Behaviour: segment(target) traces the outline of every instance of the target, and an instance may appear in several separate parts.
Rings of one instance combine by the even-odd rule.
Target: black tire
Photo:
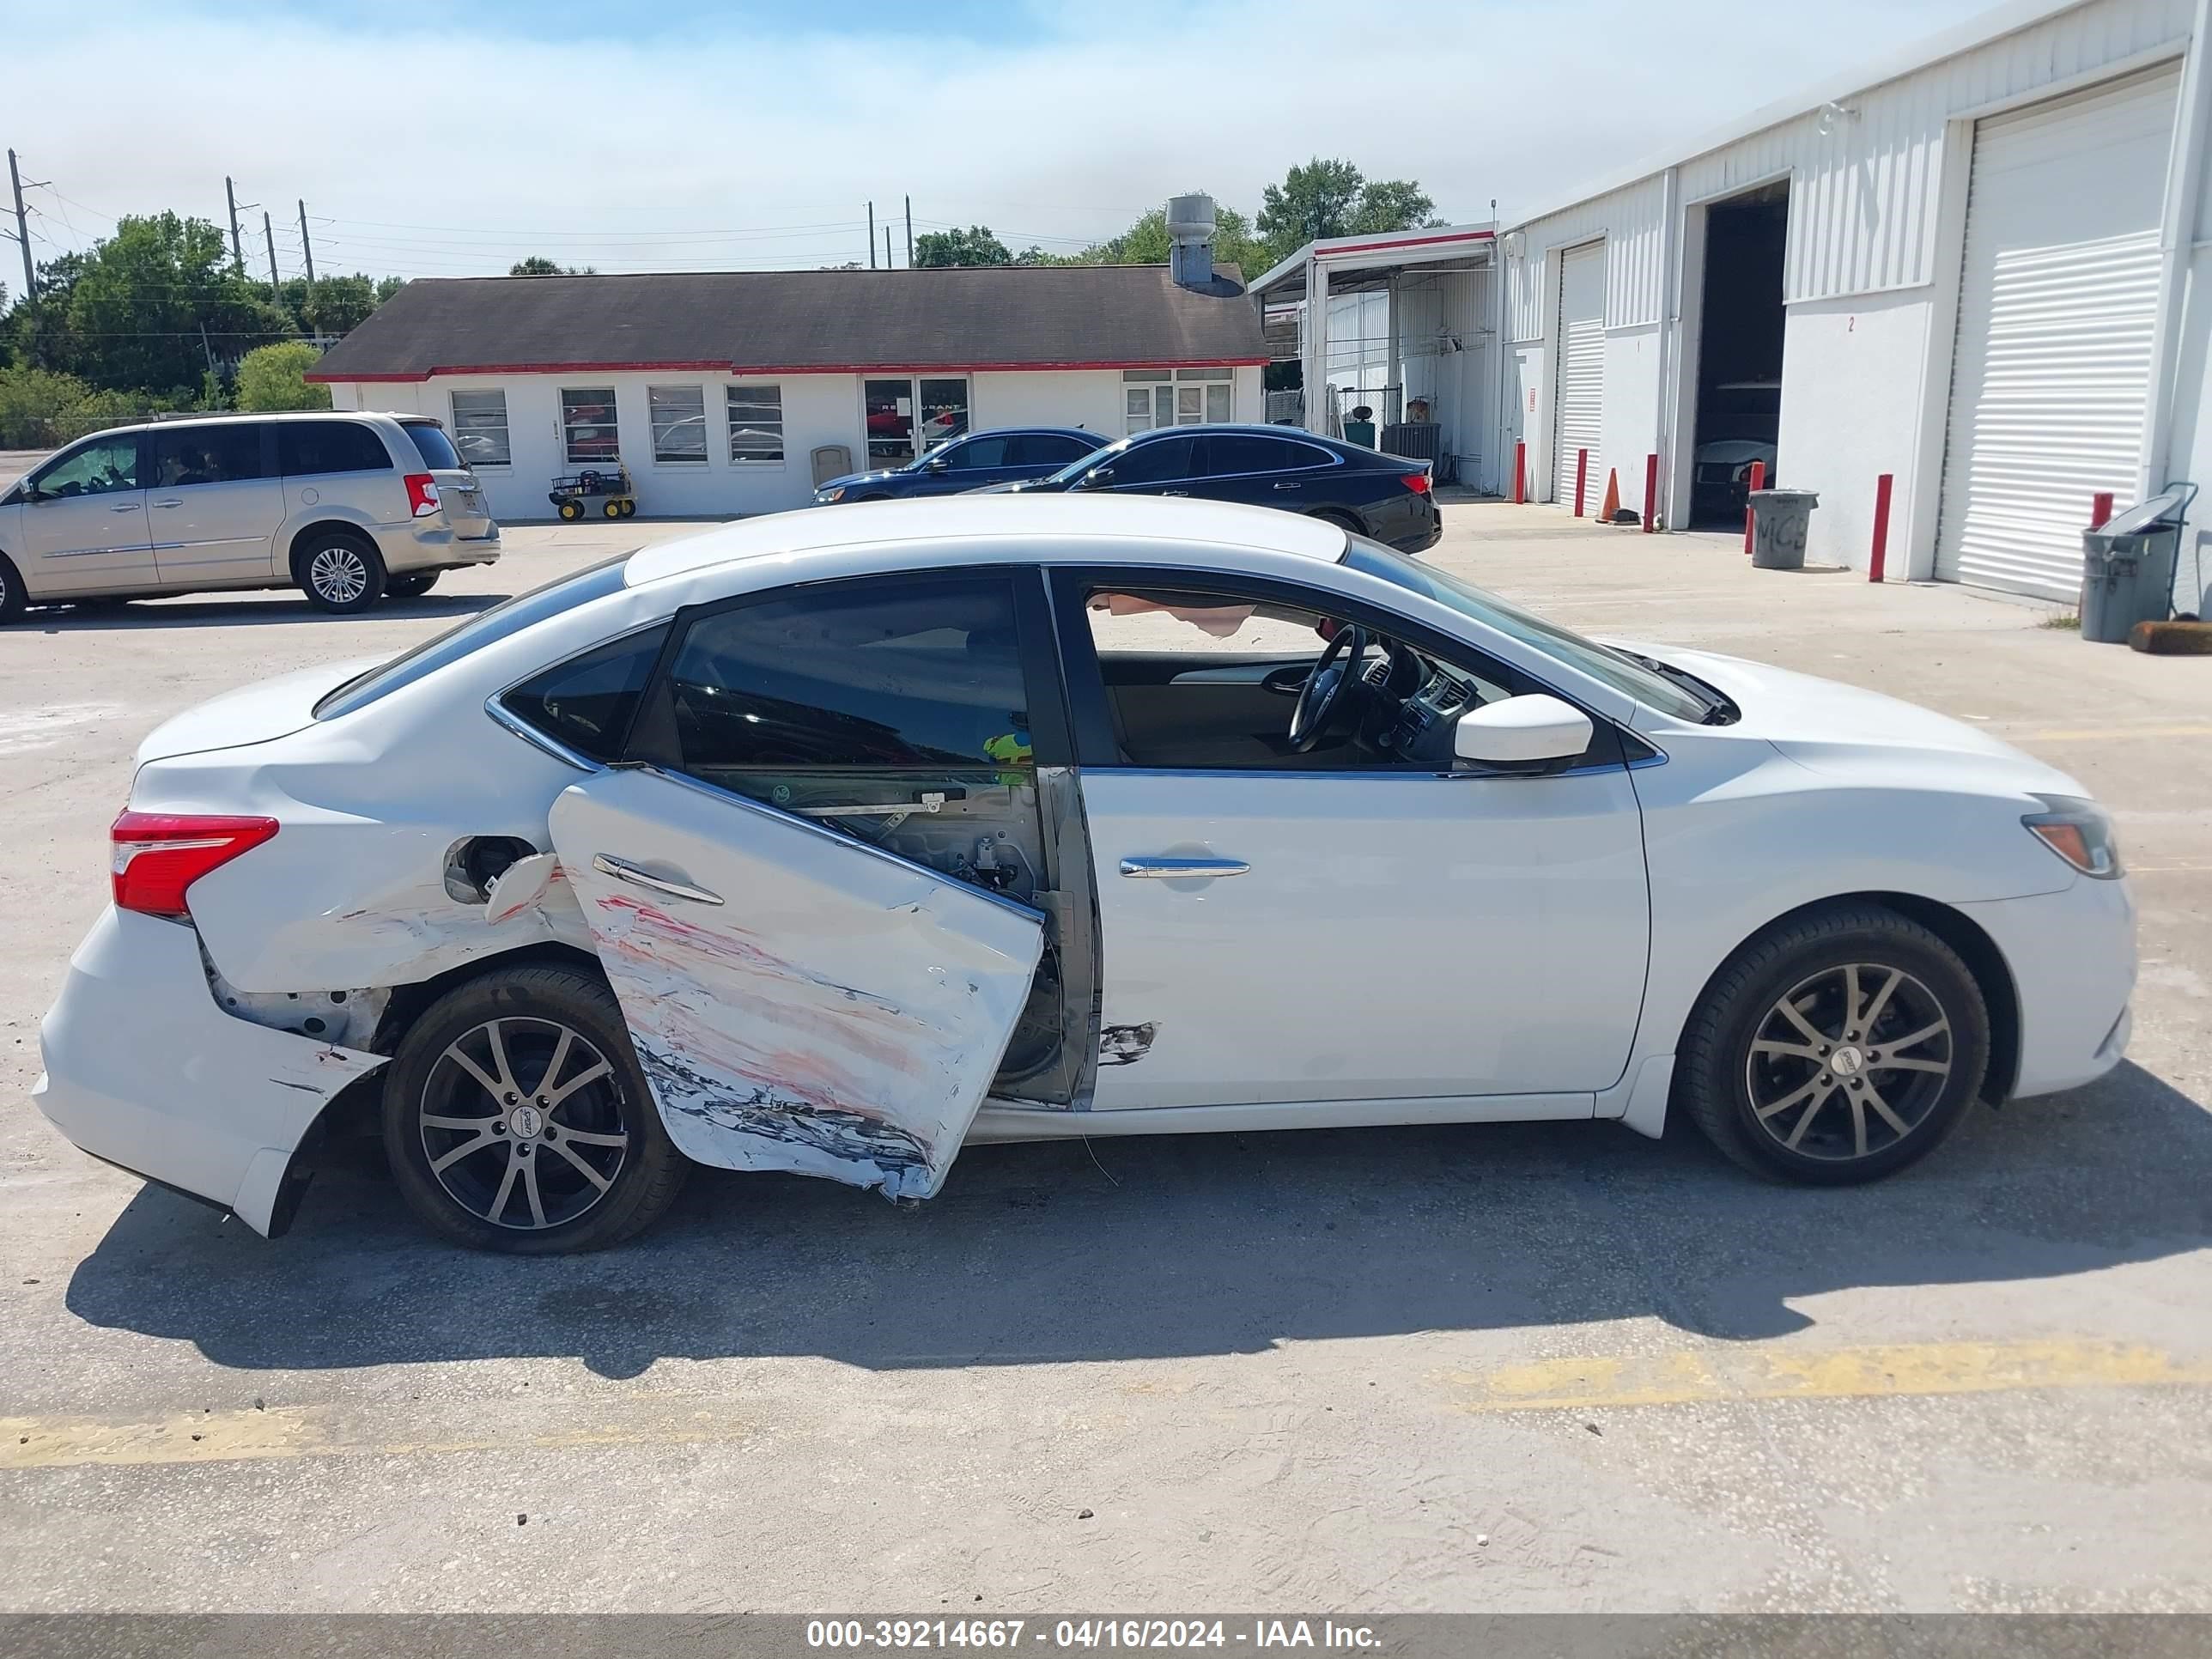
[[[609,520],[617,520],[623,516],[622,503],[617,499],[609,499],[604,504],[602,509],[604,516]]]
[[[382,599],[388,579],[380,553],[366,537],[336,530],[314,532],[295,551],[294,575],[311,606],[330,614],[353,615],[370,610]]]
[[[634,499],[625,499],[622,504],[621,516],[625,519],[635,517],[636,511],[636,504]]]
[[[1877,904],[1847,903],[1807,913],[1769,929],[1740,949],[1716,975],[1688,1023],[1678,1058],[1674,1097],[1724,1155],[1765,1177],[1818,1185],[1848,1185],[1881,1177],[1917,1161],[1952,1132],[1981,1088],[1990,1058],[1990,1019],[1981,988],[1958,955],[1930,930]]]
[[[605,1248],[636,1235],[660,1215],[678,1194],[690,1166],[669,1139],[635,1056],[617,1000],[604,981],[586,970],[554,964],[494,969],[447,993],[412,1024],[386,1073],[381,1121],[387,1158],[408,1206],[435,1233],[469,1248],[522,1255],[579,1253]],[[525,1089],[487,1091],[485,1083],[517,1083],[535,1074],[539,1079]],[[480,1079],[453,1056],[457,1049],[487,1075]],[[497,1052],[485,1033],[499,1032]]]
[[[27,607],[27,597],[21,577],[12,562],[3,555],[0,555],[0,624],[12,623],[21,617]]]
[[[561,501],[556,508],[561,520],[572,522],[581,520],[585,513],[581,501],[571,499]]]
[[[390,597],[403,599],[420,598],[434,587],[442,572],[433,570],[403,574],[388,578],[386,592]]]

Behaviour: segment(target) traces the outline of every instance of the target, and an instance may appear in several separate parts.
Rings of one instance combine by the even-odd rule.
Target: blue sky
[[[465,7],[108,0],[92,29],[80,4],[13,0],[0,137],[51,189],[32,192],[38,252],[82,244],[123,214],[171,207],[220,221],[225,173],[275,221],[280,272],[301,268],[295,202],[306,198],[319,268],[435,276],[496,270],[531,252],[612,270],[807,266],[866,258],[865,202],[889,218],[911,191],[918,229],[981,222],[1011,244],[1073,252],[1178,191],[1200,188],[1250,212],[1264,184],[1316,154],[1350,158],[1373,176],[1415,177],[1455,221],[1542,208],[1587,179],[1709,130],[1801,85],[1975,15],[1982,0],[1856,0],[1850,5],[1721,0],[1406,3],[1387,9],[1307,0],[1121,0],[1110,6],[832,0],[823,4],[584,4],[582,0],[477,0]],[[258,205],[247,214],[250,267],[264,270]]]

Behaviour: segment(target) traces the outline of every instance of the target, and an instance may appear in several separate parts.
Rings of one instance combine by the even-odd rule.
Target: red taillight
[[[1431,489],[1431,480],[1430,475],[1425,471],[1401,476],[1401,483],[1410,492],[1418,495],[1427,495]]]
[[[175,815],[125,811],[111,828],[113,902],[118,908],[165,917],[186,915],[185,891],[195,880],[275,836],[280,825],[268,817]]]
[[[441,500],[438,485],[431,474],[406,475],[404,479],[412,516],[419,518],[434,514],[440,510]]]

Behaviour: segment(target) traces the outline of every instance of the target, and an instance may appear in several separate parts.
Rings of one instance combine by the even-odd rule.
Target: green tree
[[[597,274],[594,267],[586,266],[566,267],[543,255],[533,255],[515,263],[510,269],[509,275],[520,276]]]
[[[1008,248],[985,227],[977,224],[968,228],[926,233],[915,240],[913,264],[916,268],[967,266],[1006,266],[1015,263]]]
[[[1308,242],[1325,238],[1411,228],[1433,223],[1434,201],[1413,180],[1370,180],[1350,161],[1315,157],[1308,164],[1291,167],[1282,183],[1265,188],[1257,224],[1272,264]]]
[[[380,292],[378,279],[359,272],[349,275],[335,274],[319,276],[311,287],[302,276],[289,279],[282,286],[283,304],[307,331],[330,336],[342,336],[357,326],[390,295]],[[396,292],[398,279],[386,279]]]
[[[236,384],[236,407],[254,411],[326,409],[332,404],[327,386],[307,383],[304,378],[322,356],[319,349],[306,341],[289,341],[258,347],[246,353],[239,364]]]

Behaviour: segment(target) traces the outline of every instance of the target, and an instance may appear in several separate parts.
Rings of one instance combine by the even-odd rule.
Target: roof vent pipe
[[[1165,222],[1170,240],[1170,275],[1177,285],[1202,289],[1210,286],[1214,277],[1212,246],[1217,227],[1216,204],[1211,196],[1201,193],[1175,197],[1166,204]]]

